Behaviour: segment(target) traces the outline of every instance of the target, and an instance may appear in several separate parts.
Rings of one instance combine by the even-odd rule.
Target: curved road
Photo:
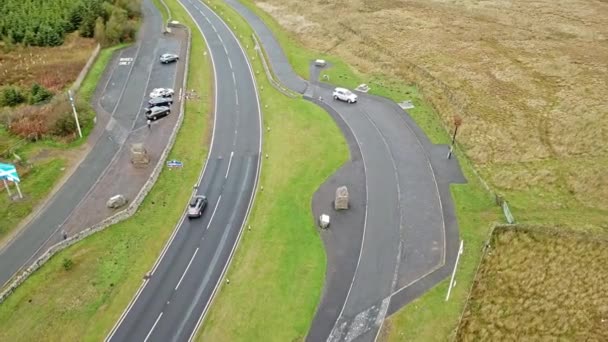
[[[209,203],[202,218],[189,220],[183,217],[152,271],[150,278],[145,280],[134,298],[106,339],[108,341],[183,341],[190,338],[200,323],[238,242],[244,222],[252,204],[260,169],[261,129],[261,113],[252,71],[244,53],[238,42],[226,25],[205,5],[197,0],[180,0],[198,26],[205,37],[214,67],[215,83],[215,110],[214,129],[210,152],[196,193],[208,196]],[[205,58],[202,51],[193,51],[190,58]]]
[[[340,169],[315,195],[315,199],[329,203],[337,185],[350,184],[355,194],[366,198],[351,198],[354,207],[346,212],[334,212],[330,204],[313,202],[313,210],[329,211],[333,215],[331,233],[322,232],[329,262],[323,297],[307,337],[307,341],[371,341],[375,339],[386,316],[432,287],[447,276],[454,263],[458,247],[458,228],[449,187],[450,183],[465,182],[456,158],[446,160],[447,147],[432,144],[415,122],[395,102],[376,96],[359,93],[359,102],[353,105],[331,100],[332,86],[317,82],[319,69],[312,65],[310,84],[296,75],[273,34],[258,16],[237,0],[225,1],[246,19],[259,37],[275,74],[283,84],[326,109],[344,132],[351,149],[351,163]],[[364,178],[364,188],[356,181]]]

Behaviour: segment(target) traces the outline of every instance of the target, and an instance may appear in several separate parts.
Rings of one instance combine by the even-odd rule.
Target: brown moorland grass
[[[64,44],[57,47],[32,47],[16,46],[12,48],[0,47],[0,86],[15,85],[29,89],[33,83],[38,83],[53,91],[59,91],[74,82],[93,51],[96,43],[93,39],[80,37],[77,32],[67,36]]]
[[[608,136],[608,102],[604,100],[608,89],[608,2],[595,0],[540,1],[412,0],[315,0],[304,2],[297,0],[250,0],[268,13],[301,44],[308,48],[341,57],[363,75],[385,74],[420,87],[446,123],[457,113],[465,120],[459,134],[459,142],[480,172],[496,190],[508,199],[516,217],[521,221],[566,225],[584,228],[608,227],[603,217],[608,214],[608,202],[599,199],[608,198],[608,176],[600,170],[607,168]]]
[[[539,228],[500,228],[495,231],[488,251],[481,266],[457,335],[457,341],[554,340],[583,341],[608,341],[608,252],[608,234],[567,233]]]

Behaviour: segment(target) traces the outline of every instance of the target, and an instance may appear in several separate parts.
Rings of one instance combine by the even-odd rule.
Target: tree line
[[[34,46],[57,46],[63,44],[66,34],[77,31],[84,37],[94,37],[104,44],[113,44],[131,40],[136,32],[136,22],[141,14],[140,5],[142,0],[1,0],[0,5],[0,32],[0,38],[6,45],[19,44]]]

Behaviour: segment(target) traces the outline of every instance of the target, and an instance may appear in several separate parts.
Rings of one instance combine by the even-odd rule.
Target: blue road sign
[[[0,163],[0,180],[4,179],[10,181],[17,183],[21,181],[16,170],[16,166],[9,164]]]
[[[171,168],[178,167],[183,167],[183,163],[179,161],[175,160],[171,160],[167,162],[167,166]]]

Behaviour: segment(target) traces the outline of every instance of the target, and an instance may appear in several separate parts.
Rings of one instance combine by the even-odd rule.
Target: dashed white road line
[[[213,220],[213,218],[219,206],[219,204],[221,200],[221,195],[220,195],[217,202],[211,217],[208,224],[206,228],[206,230],[208,230]]]
[[[148,342],[147,341],[151,335],[156,326],[161,318],[163,314],[163,312],[161,312],[155,322],[147,335],[144,340],[144,342]]]
[[[175,288],[175,292],[178,289],[181,283],[193,261],[199,249],[198,247],[197,247],[188,264],[180,279],[177,284]]]
[[[236,81],[235,74],[233,71],[232,74],[233,82],[235,85],[236,87]]]
[[[226,169],[225,179],[227,179],[230,169],[231,163],[232,160],[234,155],[234,151],[232,151],[229,159],[229,162],[227,170]]]
[[[228,62],[231,70],[232,68],[233,70],[233,66],[230,58],[228,58]],[[234,74],[233,72],[233,76],[234,78]]]

